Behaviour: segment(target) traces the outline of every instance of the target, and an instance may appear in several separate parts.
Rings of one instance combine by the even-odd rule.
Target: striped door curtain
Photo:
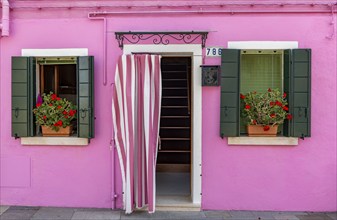
[[[123,205],[126,213],[129,214],[136,208],[142,208],[148,205],[148,211],[152,214],[155,210],[155,200],[156,196],[155,183],[155,170],[157,155],[157,150],[159,131],[162,86],[160,64],[161,56],[157,55],[139,54],[135,55],[122,55],[119,59],[118,63],[116,67],[114,92],[112,104],[112,114],[114,130],[114,137],[118,153],[123,181]]]

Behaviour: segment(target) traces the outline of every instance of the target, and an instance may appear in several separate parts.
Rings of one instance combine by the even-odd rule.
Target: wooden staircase
[[[191,124],[190,83],[191,59],[188,57],[170,58],[162,58],[162,100],[161,115],[160,130],[161,146],[159,147],[157,165],[157,171],[162,172],[190,172],[191,154]]]

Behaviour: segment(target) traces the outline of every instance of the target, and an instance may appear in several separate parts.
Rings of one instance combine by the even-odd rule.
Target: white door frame
[[[191,175],[191,191],[192,203],[201,205],[201,172],[202,136],[202,101],[201,70],[200,65],[202,65],[202,48],[200,44],[191,44],[187,45],[183,44],[159,45],[147,44],[138,44],[136,45],[124,45],[123,50],[123,54],[140,53],[142,52],[147,53],[153,53],[165,55],[169,55],[184,56],[189,55],[192,59],[191,88],[192,87],[191,93],[192,117],[191,123],[192,137],[191,143],[192,147],[192,160],[191,164],[192,168]]]

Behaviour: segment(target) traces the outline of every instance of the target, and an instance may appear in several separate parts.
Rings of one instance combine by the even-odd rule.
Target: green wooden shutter
[[[287,95],[287,99],[289,108],[289,113],[292,114],[293,114],[293,98],[291,90],[291,50],[284,50],[284,91]],[[285,121],[283,127],[283,135],[288,137],[291,136],[292,132],[292,121],[286,120]]]
[[[81,57],[78,57],[77,64],[77,87],[78,93],[77,97],[78,113],[78,137],[90,138],[94,138],[94,57],[90,56],[85,56]]]
[[[285,51],[284,61],[285,65],[284,79],[285,91],[288,95],[289,109],[289,113],[293,115],[293,119],[285,122],[284,131],[285,136],[300,137],[310,137],[311,135],[311,91],[311,49],[294,49]]]
[[[222,137],[239,136],[240,114],[239,94],[240,88],[239,89],[240,56],[240,50],[232,49],[222,49],[221,66],[221,104],[220,127],[220,136]]]
[[[12,137],[26,137],[35,135],[35,123],[33,115],[32,110],[35,106],[36,100],[35,82],[36,76],[36,63],[34,57],[12,57]]]

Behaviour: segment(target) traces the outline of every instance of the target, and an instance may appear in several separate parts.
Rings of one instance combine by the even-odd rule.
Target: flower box
[[[64,136],[70,136],[70,135],[72,131],[72,126],[68,126],[64,128],[62,127],[59,128],[58,131],[55,130],[48,126],[41,126],[42,128],[42,135],[46,137],[55,136],[59,136],[57,137]]]
[[[277,135],[278,125],[271,126],[270,125],[268,129],[264,128],[266,127],[262,125],[247,125],[248,135],[248,136],[253,137],[269,136],[272,137]]]

